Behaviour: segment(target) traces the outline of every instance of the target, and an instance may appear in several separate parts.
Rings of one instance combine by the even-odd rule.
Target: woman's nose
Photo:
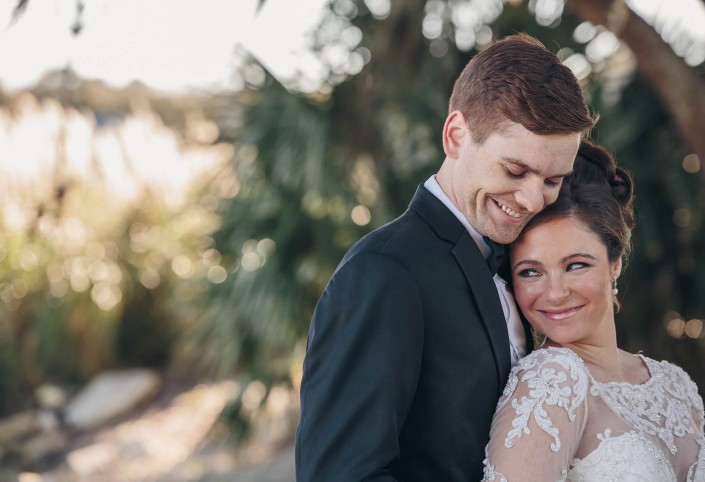
[[[559,276],[552,276],[549,280],[546,290],[544,294],[546,300],[552,303],[557,304],[564,300],[569,296],[570,292],[569,287],[563,278]]]

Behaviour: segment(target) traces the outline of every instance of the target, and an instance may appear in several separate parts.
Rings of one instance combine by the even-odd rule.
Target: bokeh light
[[[704,334],[703,331],[703,320],[699,319],[691,319],[685,324],[684,331],[687,336],[694,339],[702,338]]]
[[[696,153],[692,153],[685,156],[682,163],[682,166],[685,171],[689,173],[696,173],[700,171],[701,167],[701,162],[699,157]]]
[[[358,205],[353,208],[351,213],[351,217],[354,223],[360,226],[365,226],[369,224],[371,220],[371,214],[368,208],[362,205]]]
[[[690,226],[691,220],[691,211],[687,208],[680,208],[675,210],[673,214],[673,221],[676,226],[683,228]]]

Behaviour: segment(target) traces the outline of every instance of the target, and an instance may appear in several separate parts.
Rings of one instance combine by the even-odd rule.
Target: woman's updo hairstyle
[[[583,140],[579,148],[574,165],[574,172],[564,180],[557,200],[534,217],[526,226],[525,231],[552,220],[568,217],[575,217],[581,221],[600,238],[607,248],[609,262],[614,262],[622,258],[625,265],[631,251],[631,233],[635,223],[633,207],[633,181],[631,175],[624,169],[618,166],[608,151],[588,140]]]

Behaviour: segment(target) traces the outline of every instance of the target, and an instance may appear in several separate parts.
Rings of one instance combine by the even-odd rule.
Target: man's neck
[[[443,189],[438,180],[438,175],[430,177],[424,184],[424,187],[428,190],[442,202],[465,227],[479,248],[482,254],[485,259],[490,253],[490,249],[486,242],[483,240],[483,236],[476,230]]]

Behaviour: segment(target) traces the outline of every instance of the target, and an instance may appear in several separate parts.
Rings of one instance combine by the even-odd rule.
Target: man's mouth
[[[522,214],[521,214],[517,212],[505,205],[495,200],[495,201],[502,211],[506,213],[508,215],[513,218],[518,219],[522,217]]]

